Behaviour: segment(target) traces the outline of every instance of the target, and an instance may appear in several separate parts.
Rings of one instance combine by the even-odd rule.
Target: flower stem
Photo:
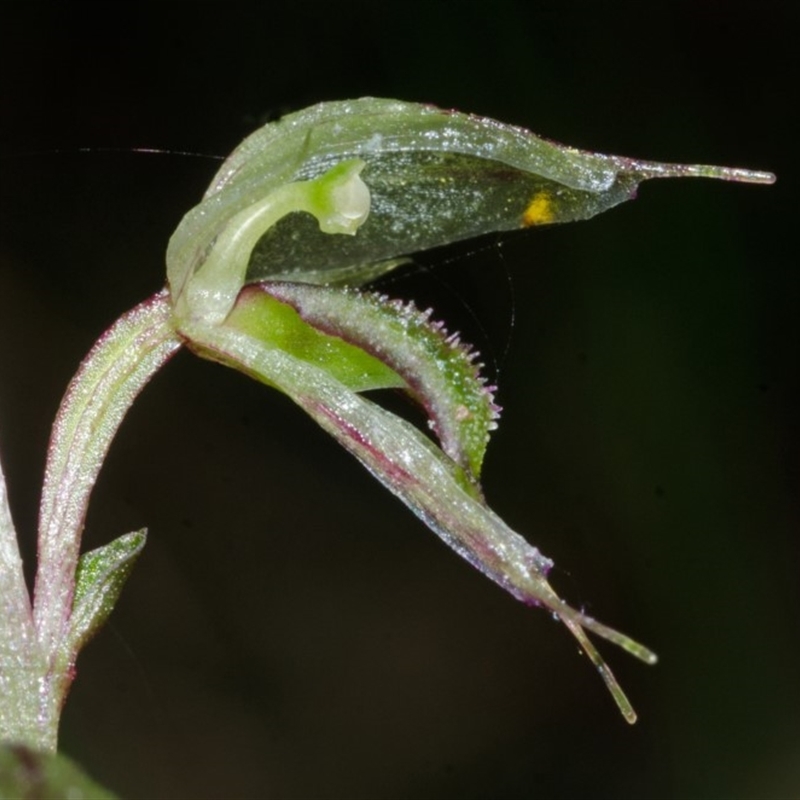
[[[71,682],[75,655],[65,644],[69,628],[81,538],[89,497],[114,435],[133,401],[157,370],[174,354],[181,344],[171,324],[171,305],[165,289],[125,314],[100,338],[81,365],[69,386],[59,409],[51,435],[40,510],[38,550],[39,559],[35,584],[33,617],[38,645],[47,665],[45,683],[40,693],[40,716],[55,731],[62,703]]]

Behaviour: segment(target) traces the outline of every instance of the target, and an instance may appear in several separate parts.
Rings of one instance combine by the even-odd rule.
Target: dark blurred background
[[[117,316],[163,285],[166,239],[219,166],[212,158],[131,153],[143,147],[223,156],[259,124],[320,100],[375,95],[429,102],[498,118],[582,148],[661,160],[725,164],[774,170],[780,181],[770,188],[697,181],[646,184],[637,200],[590,222],[491,238],[429,254],[380,286],[383,291],[416,299],[476,343],[499,378],[504,416],[484,467],[487,496],[496,511],[556,561],[553,582],[569,601],[655,648],[662,661],[651,669],[600,643],[641,716],[627,727],[570,635],[543,613],[524,608],[455,556],[283,397],[220,367],[181,353],[149,386],[122,427],[96,489],[87,524],[86,548],[146,525],[151,537],[108,628],[84,651],[63,719],[61,746],[99,780],[129,798],[778,798],[800,796],[800,645],[798,641],[798,280],[795,242],[797,179],[794,66],[798,29],[786,3],[732,4],[711,0],[688,3],[352,2],[347,3],[15,4],[0,26],[0,446],[28,566],[32,565],[37,502],[49,426],[66,383],[92,342]]]

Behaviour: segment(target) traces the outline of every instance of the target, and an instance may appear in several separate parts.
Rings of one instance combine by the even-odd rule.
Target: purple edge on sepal
[[[552,562],[510,528],[485,504],[481,495],[464,484],[464,470],[415,427],[343,385],[324,370],[256,337],[233,315],[219,327],[188,322],[182,331],[190,347],[201,355],[240,370],[286,393],[451,547],[474,566],[525,604],[545,606],[568,627],[597,669],[628,723],[637,718],[617,681],[586,634],[584,628],[616,644],[647,663],[656,663],[655,655],[637,642],[568,606],[546,581]],[[254,284],[249,291],[265,292],[269,286]]]

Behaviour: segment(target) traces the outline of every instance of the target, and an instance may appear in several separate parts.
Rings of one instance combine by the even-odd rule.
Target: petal
[[[571,608],[554,591],[546,578],[552,562],[505,524],[470,488],[465,471],[413,426],[352,391],[321,368],[257,338],[240,328],[235,317],[218,327],[190,323],[182,333],[189,339],[190,347],[203,356],[236,368],[287,394],[363,464],[379,480],[460,555],[524,603],[546,607],[569,628],[598,669],[626,719],[634,723],[636,715],[608,667],[585,634],[585,628],[617,644],[649,664],[657,658],[643,646]]]

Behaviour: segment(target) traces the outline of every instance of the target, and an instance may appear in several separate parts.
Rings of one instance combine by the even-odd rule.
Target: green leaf
[[[0,748],[0,800],[17,800],[21,798],[40,798],[50,800],[114,800],[116,795],[102,787],[86,775],[83,770],[66,756],[39,752],[17,744],[2,744]]]
[[[121,536],[108,544],[83,554],[80,558],[76,572],[76,584],[69,632],[65,644],[74,657],[80,649],[100,628],[110,614],[130,573],[146,542],[146,529]]]
[[[39,647],[33,622],[31,605],[23,571],[16,535],[9,508],[4,475],[0,465],[0,740],[12,739],[38,745],[41,731],[39,693],[43,678],[47,671],[47,663]]]

